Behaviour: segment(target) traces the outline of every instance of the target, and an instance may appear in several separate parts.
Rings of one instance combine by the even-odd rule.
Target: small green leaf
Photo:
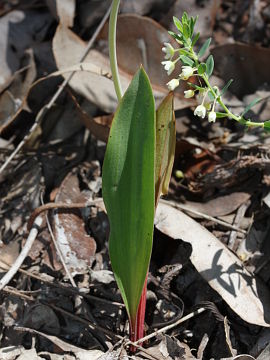
[[[211,76],[214,68],[214,59],[212,55],[211,55],[207,58],[206,65],[206,72],[209,78]]]
[[[200,63],[199,67],[198,68],[198,74],[201,75],[205,73],[206,71],[206,64],[204,63]]]
[[[132,324],[135,324],[137,312],[149,265],[152,247],[155,201],[155,113],[154,98],[149,80],[144,70],[140,68],[133,78],[119,105],[114,117],[110,131],[108,142],[103,165],[102,184],[102,193],[110,224],[109,253],[114,274]]]
[[[223,118],[228,117],[228,114],[226,113],[216,112],[216,117],[219,118]]]
[[[187,82],[188,85],[195,89],[200,91],[204,91],[206,89],[190,82]]]
[[[233,81],[233,79],[230,79],[227,83],[223,88],[221,91],[220,96],[223,96],[226,92]]]
[[[156,148],[155,171],[155,195],[156,205],[157,205],[160,194],[167,194],[173,166],[175,151],[176,137],[176,133],[175,120],[173,106],[173,95],[171,92],[163,101],[159,107],[156,114]]]
[[[194,28],[198,18],[198,16],[194,17],[191,17],[190,26],[190,36],[192,37],[194,32]]]
[[[194,46],[198,40],[200,36],[200,35],[199,31],[194,37],[192,41],[192,47],[194,47]]]
[[[270,120],[266,121],[264,123],[264,129],[268,132],[270,132]]]
[[[189,27],[187,23],[183,23],[183,34],[186,39],[188,39],[190,36],[190,31]]]
[[[188,23],[188,19],[189,21],[188,16],[187,12],[184,12],[182,16],[182,23]]]
[[[173,33],[175,32],[169,31],[168,32],[173,38],[181,43],[183,39],[182,38],[182,37],[177,34]]]
[[[210,38],[206,40],[205,43],[204,43],[199,51],[198,56],[199,58],[203,56],[209,47],[212,39]]]
[[[174,16],[173,19],[174,23],[176,27],[181,33],[183,32],[183,28],[180,20]]]
[[[180,48],[179,51],[180,54],[182,55],[186,55],[188,58],[190,55],[189,51],[188,51],[184,49]]]
[[[192,60],[188,57],[184,55],[181,55],[180,58],[181,62],[185,65],[191,66],[191,68],[194,64],[194,61]]]
[[[262,100],[261,98],[256,98],[258,99],[254,99],[244,110],[241,115],[242,118],[253,106],[254,106]]]

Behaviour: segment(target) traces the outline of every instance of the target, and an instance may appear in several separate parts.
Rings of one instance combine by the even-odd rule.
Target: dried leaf
[[[84,222],[80,215],[80,212],[77,211],[65,213],[58,210],[54,217],[54,233],[59,247],[65,259],[68,268],[75,273],[78,273],[86,271],[92,260],[96,250],[96,245],[95,240],[86,233]],[[56,196],[55,201],[58,202],[76,203],[89,200],[87,195],[81,193],[79,187],[79,181],[76,175],[70,174],[64,179],[61,185]]]
[[[180,211],[161,203],[157,209],[155,224],[160,231],[175,239],[181,239],[191,244],[193,249],[192,251],[191,260],[197,270],[213,289],[217,291],[220,295],[235,312],[244,320],[250,323],[266,327],[270,327],[270,294],[268,290],[261,281],[247,271],[243,266],[241,261],[223,244],[213,235],[192,219]]]

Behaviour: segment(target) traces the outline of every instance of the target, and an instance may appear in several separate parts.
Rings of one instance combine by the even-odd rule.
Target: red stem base
[[[135,323],[130,322],[130,339],[133,343],[137,341],[144,336],[144,327],[145,315],[146,305],[147,285],[147,275],[146,278],[141,297],[136,317],[136,319]],[[136,347],[131,345],[129,350],[133,353],[135,353],[136,349]],[[141,343],[138,345],[142,345]]]

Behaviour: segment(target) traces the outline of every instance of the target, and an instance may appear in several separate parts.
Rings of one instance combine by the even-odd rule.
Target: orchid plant
[[[130,340],[137,341],[144,336],[144,324],[146,301],[147,279],[152,247],[155,209],[157,205],[160,194],[167,193],[170,176],[172,171],[175,149],[175,121],[173,107],[173,97],[172,93],[166,96],[156,112],[153,93],[149,79],[142,66],[138,69],[124,95],[121,86],[117,63],[116,44],[116,29],[117,17],[120,0],[113,0],[109,26],[109,45],[112,76],[119,103],[112,122],[103,165],[102,178],[102,193],[110,224],[109,250],[112,268],[128,314],[130,326]],[[131,351],[135,351],[135,347],[131,346]]]
[[[211,84],[210,79],[214,69],[214,59],[212,55],[209,55],[206,60],[203,60],[206,53],[211,43],[211,38],[207,39],[197,53],[195,50],[195,46],[200,37],[200,33],[195,33],[195,25],[198,17],[189,17],[185,11],[182,16],[181,20],[175,17],[173,19],[178,32],[169,31],[169,33],[176,41],[180,47],[174,48],[171,43],[164,43],[162,50],[165,54],[165,60],[161,62],[168,75],[171,75],[175,69],[176,64],[180,61],[182,65],[181,72],[178,77],[174,78],[167,83],[168,88],[171,92],[178,87],[181,81],[186,81],[190,89],[184,91],[184,98],[192,98],[197,94],[201,102],[194,110],[194,115],[203,118],[207,116],[209,122],[215,122],[217,118],[227,118],[232,119],[249,128],[256,127],[261,127],[270,132],[270,121],[260,122],[254,122],[245,117],[248,111],[262,99],[256,99],[249,104],[240,115],[233,114],[229,108],[223,103],[223,96],[231,84],[233,80],[230,80],[221,91],[218,87]],[[196,84],[188,80],[192,77],[198,78]]]

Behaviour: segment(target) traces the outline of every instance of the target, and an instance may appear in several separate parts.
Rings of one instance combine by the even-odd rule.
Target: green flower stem
[[[117,62],[116,47],[116,33],[117,17],[119,8],[120,0],[113,0],[110,18],[109,25],[109,49],[110,63],[112,75],[112,77],[115,89],[118,100],[119,102],[121,99],[123,94],[121,85]]]
[[[252,122],[251,120],[243,118],[244,117],[234,115],[227,107],[224,103],[221,98],[221,96],[217,96],[217,95],[210,83],[206,74],[203,74],[199,76],[201,76],[208,88],[208,92],[209,90],[213,96],[223,109],[225,111],[229,118],[233,119],[238,122],[249,127],[260,127],[264,128],[264,122]],[[194,59],[195,63],[195,67],[198,68],[199,64],[198,57],[195,51],[191,48],[190,50],[189,48],[189,56]]]
[[[227,107],[223,102],[220,96],[218,96],[217,99],[217,101],[224,110],[228,115],[229,118],[231,118],[240,123],[247,126],[248,127],[264,127],[264,123],[262,122],[253,122],[250,120],[244,119],[243,117],[234,115]],[[209,81],[206,75],[204,74],[203,73],[202,77],[206,84],[209,90],[212,94],[215,98],[216,96],[216,94]]]

